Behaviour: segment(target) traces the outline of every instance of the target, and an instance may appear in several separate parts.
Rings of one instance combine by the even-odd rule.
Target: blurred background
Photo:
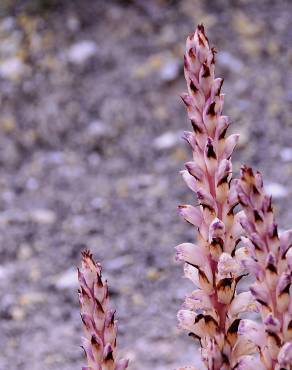
[[[178,174],[184,163],[190,159],[191,153],[181,138],[181,131],[191,129],[178,94],[185,90],[182,67],[185,40],[197,23],[204,22],[211,44],[217,46],[217,75],[225,79],[223,90],[226,95],[225,113],[231,116],[232,130],[240,133],[241,139],[234,157],[234,168],[237,173],[241,162],[253,165],[264,173],[267,189],[274,197],[275,206],[281,228],[291,227],[292,141],[292,54],[291,1],[204,0],[119,0],[1,0],[0,9],[0,264],[0,348],[0,369],[21,370],[80,369],[85,362],[80,344],[81,328],[77,295],[76,267],[80,262],[80,251],[87,246],[97,259],[103,262],[105,275],[110,281],[112,304],[117,308],[119,323],[119,345],[121,354],[131,359],[131,370],[169,369],[196,362],[197,352],[196,344],[176,327],[176,313],[185,295],[192,287],[182,276],[182,266],[174,262],[174,246],[181,242],[194,240],[195,231],[178,217],[176,208],[179,203],[195,202]]]

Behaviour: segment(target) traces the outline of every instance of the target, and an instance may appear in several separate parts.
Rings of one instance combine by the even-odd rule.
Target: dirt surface
[[[190,152],[181,138],[181,132],[190,128],[179,94],[185,89],[182,71],[182,59],[186,37],[200,21],[205,24],[209,38],[218,50],[217,75],[225,79],[224,90],[226,97],[225,113],[232,117],[232,131],[240,132],[241,140],[234,158],[234,167],[237,172],[241,161],[261,169],[273,195],[281,228],[291,226],[292,138],[291,1],[214,1],[160,1],[156,0],[108,1],[91,0],[42,2],[34,0],[12,4],[7,0],[1,5],[0,40],[0,90],[1,102],[0,125],[0,287],[1,291],[0,310],[0,369],[16,370],[80,369],[85,362],[80,345],[81,328],[77,295],[76,270],[82,248],[89,247],[104,266],[104,273],[110,282],[112,302],[117,309],[119,321],[119,343],[121,354],[131,359],[131,370],[170,369],[196,362],[197,352],[196,344],[176,327],[176,313],[186,292],[193,288],[182,277],[181,266],[174,262],[174,245],[194,239],[194,230],[179,219],[176,208],[179,203],[195,202],[179,175],[179,171],[190,157]]]

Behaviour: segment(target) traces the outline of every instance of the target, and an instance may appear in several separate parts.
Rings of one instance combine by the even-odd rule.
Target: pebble
[[[0,264],[0,281],[8,278],[9,277],[11,272],[13,272],[13,267],[8,265],[6,266],[1,266]]]
[[[136,293],[132,295],[132,300],[133,304],[138,306],[145,305],[145,301],[143,295],[139,294],[140,293]]]
[[[3,78],[11,80],[18,80],[24,75],[26,68],[26,67],[22,61],[19,58],[13,57],[0,62],[0,76]]]
[[[13,115],[6,115],[8,116],[4,116],[1,120],[1,127],[5,133],[11,133],[15,130],[16,126],[17,126],[16,121]]]
[[[71,289],[74,288],[78,287],[78,281],[77,270],[74,268],[69,268],[69,269],[59,276],[55,283],[55,287],[59,290]]]
[[[292,161],[292,148],[286,147],[287,148],[283,148],[280,152],[281,159],[285,162],[287,162]]]
[[[90,58],[96,54],[97,50],[97,46],[95,42],[93,41],[87,40],[83,40],[72,45],[69,49],[67,53],[68,59],[71,63],[75,64],[80,65],[87,61]]]
[[[120,256],[108,261],[104,264],[106,270],[110,270],[112,271],[116,270],[120,270],[128,266],[133,264],[134,260],[132,256],[130,255],[123,255],[125,256]]]
[[[108,137],[112,136],[112,130],[103,122],[99,120],[95,120],[89,124],[87,131],[87,135],[92,139],[97,139],[101,138]]]
[[[14,17],[5,17],[0,23],[0,31],[3,32],[10,32],[14,29],[16,24],[15,19]]]
[[[26,183],[26,188],[29,190],[34,191],[38,189],[39,188],[39,184],[38,180],[32,177],[28,179]]]
[[[156,269],[155,267],[152,267],[148,269],[146,273],[147,279],[151,281],[155,281],[159,279],[161,276],[161,272]]]
[[[287,196],[289,192],[288,192],[287,188],[282,185],[278,183],[269,183],[265,185],[265,189],[267,193],[273,196],[273,198],[283,198]]]
[[[32,256],[33,252],[31,247],[27,244],[24,243],[20,245],[19,250],[17,254],[18,259],[23,260],[21,261],[25,261],[27,260]]]
[[[24,310],[17,306],[16,306],[11,309],[11,315],[13,320],[17,321],[21,321],[25,318],[25,314]]]
[[[154,148],[160,150],[169,149],[175,146],[179,142],[180,136],[178,133],[179,132],[173,132],[169,131],[167,132],[166,132],[156,138],[153,143]]]
[[[230,53],[225,51],[221,51],[218,55],[217,57],[218,63],[221,66],[225,67],[225,68],[230,70],[233,72],[240,72],[243,68],[243,62],[239,59],[234,56]]]
[[[106,202],[103,198],[99,197],[95,197],[97,198],[92,199],[91,203],[90,203],[93,209],[97,210],[101,210],[106,204]]]
[[[41,271],[38,266],[34,265],[33,265],[30,270],[29,273],[29,277],[30,281],[35,282],[39,281],[41,277]]]
[[[175,58],[174,58],[166,61],[163,65],[160,71],[160,77],[162,81],[166,82],[170,82],[175,80],[179,75],[181,65],[181,61],[179,59]]]
[[[75,32],[79,30],[80,26],[80,22],[78,18],[72,15],[70,16],[69,16],[66,23],[67,23],[67,26],[69,30]]]
[[[248,37],[253,38],[259,35],[263,30],[263,25],[256,19],[252,19],[247,16],[244,12],[238,11],[233,14],[232,21],[233,27],[241,36],[246,37]]]
[[[30,216],[31,220],[37,223],[46,225],[53,224],[56,220],[56,215],[52,210],[46,209],[35,209],[30,212]]]
[[[16,209],[12,209],[2,212],[0,215],[0,226],[5,226],[11,223],[11,224],[20,223],[25,223],[27,220],[27,213],[23,212],[22,210],[18,209],[14,208]]]
[[[25,293],[20,296],[19,298],[19,302],[21,306],[31,306],[36,304],[43,303],[46,301],[46,297],[47,297],[44,293],[38,292],[28,292],[30,293]]]

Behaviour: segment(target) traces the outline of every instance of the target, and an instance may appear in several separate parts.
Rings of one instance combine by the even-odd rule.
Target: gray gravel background
[[[79,369],[85,363],[80,345],[81,328],[76,290],[76,270],[82,248],[88,247],[103,264],[105,276],[109,278],[113,305],[117,308],[119,321],[119,340],[121,353],[131,358],[131,370],[169,369],[196,362],[197,350],[194,342],[176,328],[176,314],[185,293],[193,287],[182,278],[181,266],[175,264],[173,247],[180,242],[194,240],[194,230],[178,218],[176,208],[178,203],[195,202],[178,173],[191,154],[181,138],[181,132],[190,128],[179,95],[185,89],[182,71],[182,59],[186,37],[200,21],[205,24],[209,38],[218,50],[217,75],[224,77],[226,98],[225,113],[232,117],[232,131],[241,133],[241,140],[234,158],[234,167],[237,172],[242,161],[263,171],[269,191],[273,193],[281,229],[291,225],[292,125],[291,115],[292,97],[291,1],[225,1],[167,0],[99,1],[4,1],[0,4],[0,93],[1,101],[0,124],[0,320],[0,369],[15,370]]]

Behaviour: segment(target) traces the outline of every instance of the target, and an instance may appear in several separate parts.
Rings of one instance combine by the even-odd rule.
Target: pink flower
[[[97,263],[93,260],[92,255],[89,251],[82,252],[82,268],[78,270],[79,290],[79,297],[81,308],[81,317],[83,324],[85,336],[82,340],[84,350],[86,355],[88,366],[83,368],[83,370],[125,370],[128,366],[128,360],[116,360],[117,332],[117,322],[115,319],[115,311],[111,310],[109,306],[109,299],[107,282],[103,282],[101,274],[101,265]]]
[[[246,233],[248,238],[243,238],[244,245],[248,250],[241,262],[257,279],[250,289],[258,305],[262,318],[264,334],[258,343],[254,337],[250,339],[260,348],[262,361],[268,369],[281,369],[287,367],[280,362],[287,364],[291,360],[292,332],[292,303],[290,286],[292,281],[292,272],[290,260],[292,242],[292,231],[288,231],[279,236],[275,221],[270,197],[265,193],[262,178],[258,171],[255,175],[251,168],[243,166],[241,170],[241,179],[237,184],[238,199],[244,210],[244,215],[240,222]],[[242,330],[243,334],[250,335],[250,330]]]
[[[215,77],[215,50],[210,47],[203,27],[201,24],[187,40],[184,62],[184,69],[188,92],[182,95],[182,99],[186,106],[193,132],[185,132],[184,138],[189,143],[193,153],[193,160],[185,164],[186,169],[181,172],[183,178],[190,190],[196,194],[198,206],[186,205],[179,206],[180,214],[197,229],[197,244],[183,243],[176,247],[178,260],[185,262],[184,275],[193,282],[198,289],[186,296],[184,305],[178,313],[179,326],[200,340],[202,357],[208,369],[229,369],[237,364],[240,357],[250,354],[243,351],[239,352],[237,344],[237,335],[241,313],[256,309],[251,293],[237,295],[236,286],[243,274],[244,269],[236,255],[236,246],[243,232],[239,220],[244,215],[233,213],[238,201],[235,185],[236,181],[232,180],[232,169],[231,156],[238,139],[238,135],[225,136],[229,123],[228,117],[222,115],[223,103],[223,95],[221,91],[223,80]]]

